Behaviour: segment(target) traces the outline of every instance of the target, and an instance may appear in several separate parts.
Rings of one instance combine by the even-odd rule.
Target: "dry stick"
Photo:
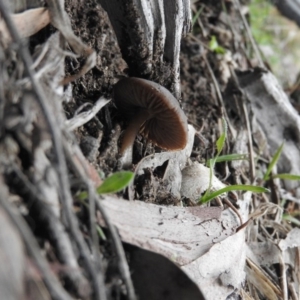
[[[71,22],[69,18],[64,9],[64,0],[46,0],[51,18],[51,24],[58,29],[61,34],[65,39],[77,55],[83,55],[86,59],[84,66],[80,69],[78,73],[70,76],[62,80],[61,84],[64,85],[81,77],[93,67],[96,65],[96,55],[95,51],[90,48],[83,43],[73,32],[71,28]]]
[[[240,226],[238,228],[240,231],[240,227],[243,225],[243,221],[241,216],[239,212],[229,200],[225,198],[221,199],[235,212],[238,217],[240,221]]]
[[[127,261],[126,262],[126,257],[121,241],[116,228],[111,222],[102,205],[101,200],[97,196],[96,203],[97,209],[100,211],[107,227],[109,230],[111,234],[114,247],[119,259],[119,266],[121,273],[122,276],[127,288],[128,295],[128,299],[131,300],[135,300],[137,299],[135,295],[133,284],[131,278],[130,272]]]
[[[298,246],[296,249],[296,258],[294,266],[295,270],[296,278],[298,281],[298,290],[297,292],[299,296],[300,294],[300,284],[299,286],[300,280],[300,249]]]
[[[260,300],[259,296],[258,295],[257,291],[254,285],[249,282],[248,281],[248,286],[251,297],[251,300]]]
[[[33,90],[37,99],[37,102],[40,106],[46,121],[53,140],[53,144],[57,166],[56,167],[59,179],[61,201],[67,221],[70,232],[79,249],[90,277],[92,281],[95,295],[95,299],[106,299],[105,291],[100,290],[96,272],[91,260],[87,246],[80,232],[77,220],[72,211],[72,198],[70,192],[70,186],[67,174],[67,168],[61,142],[61,136],[54,116],[50,111],[47,101],[45,101],[45,96],[37,81],[31,68],[32,60],[27,47],[24,46],[8,12],[6,4],[2,1],[0,1],[0,11],[10,33],[13,41],[16,43],[19,54],[23,61],[26,73],[27,73],[31,81]]]
[[[241,88],[239,84],[238,79],[235,72],[233,68],[230,68],[231,74],[236,86],[241,93],[242,95],[242,113],[243,113],[247,131],[248,139],[249,158],[250,170],[251,181],[253,184],[256,175],[255,174],[255,166],[254,157],[253,152],[254,154],[253,148],[251,132],[251,127],[250,125],[248,113],[246,105],[246,100],[247,98],[245,94]],[[235,103],[239,103],[239,102],[234,94],[233,98],[234,96]]]
[[[78,267],[76,256],[72,248],[72,245],[69,237],[66,232],[64,227],[57,217],[53,213],[53,212],[44,201],[43,197],[38,190],[27,178],[15,163],[11,162],[12,169],[15,173],[21,184],[23,184],[26,188],[30,198],[32,198],[40,208],[39,210],[41,215],[40,218],[45,219],[49,228],[48,230],[51,231],[51,244],[54,244],[57,253],[60,261],[67,266],[68,271],[67,276],[71,282],[78,295],[82,296],[82,289],[86,290],[86,287],[88,283],[85,277],[81,273],[79,266]]]
[[[100,212],[112,237],[112,242],[118,257],[119,261],[119,267],[121,275],[125,283],[127,289],[128,295],[128,300],[136,300],[135,292],[131,278],[129,269],[122,243],[115,227],[111,222],[104,208],[103,207],[99,198],[96,194],[92,184],[89,178],[84,174],[83,170],[79,168],[72,158],[68,145],[64,144],[66,152],[71,163],[75,171],[80,178],[85,184],[88,188],[89,199],[90,203],[92,201],[96,202],[96,207]],[[78,154],[78,158],[84,170],[84,164],[81,158]]]
[[[250,171],[251,181],[253,184],[255,177],[255,165],[253,151],[253,146],[251,132],[251,127],[250,125],[248,113],[245,101],[244,102],[244,98],[242,102],[242,107],[245,120],[246,124],[248,139],[249,156],[250,166]]]
[[[283,300],[288,300],[288,292],[287,283],[286,270],[285,263],[281,254],[279,257],[280,272],[281,270],[280,283],[281,287],[283,296]]]
[[[222,112],[226,118],[226,121],[228,125],[230,131],[233,137],[237,136],[236,135],[236,132],[234,128],[232,126],[230,121],[229,120],[226,109],[225,108],[223,98],[220,90],[219,85],[212,69],[205,55],[203,55],[203,58],[208,69],[214,84],[218,98],[218,101]]]
[[[299,300],[299,299],[294,286],[293,283],[289,282],[288,284],[290,295],[292,300]]]
[[[249,223],[253,221],[253,219],[251,216],[247,221],[241,224],[236,230],[236,232],[238,232],[247,226],[248,226]]]
[[[241,292],[241,296],[243,300],[254,300],[254,298],[252,298],[249,294],[249,292],[246,292],[243,287],[240,291]]]
[[[104,106],[111,100],[103,97],[101,97],[92,107],[91,109],[85,112],[83,112],[77,115],[70,119],[65,121],[65,124],[67,128],[71,131],[87,123],[88,122],[97,115],[97,114],[102,108]]]
[[[0,190],[0,201],[1,205],[5,211],[9,216],[11,220],[18,230],[22,237],[27,249],[29,255],[33,258],[41,273],[44,281],[48,289],[52,299],[59,300],[70,300],[72,299],[66,292],[62,287],[60,283],[57,279],[53,274],[46,260],[41,254],[39,247],[36,240],[27,224],[20,215],[17,210],[12,207],[8,201],[8,196],[2,187]]]
[[[4,118],[3,119],[4,114],[4,110],[6,101],[6,98],[4,94],[4,78],[3,74],[4,74],[3,68],[4,70],[2,63],[1,64],[1,69],[3,70],[0,70],[0,121],[1,119],[0,126],[0,136],[1,138],[4,130],[4,126],[3,122]]]
[[[98,250],[99,248],[99,241],[96,229],[96,216],[95,201],[94,197],[90,197],[89,206],[88,205],[89,211],[89,221],[90,231],[92,242],[91,248],[94,258],[94,262],[99,270],[98,275],[99,281],[101,285],[101,289],[105,291],[105,285],[102,266],[101,261],[100,255]],[[86,174],[82,174],[81,170],[77,166],[77,165],[72,158],[71,150],[69,145],[64,139],[63,144],[64,148],[68,161],[72,166],[75,171],[80,175],[81,179],[86,177],[87,172],[85,169],[84,162],[81,161],[79,155],[77,156],[83,167]],[[87,180],[87,187],[89,195],[95,193],[94,188],[90,180]],[[66,136],[68,136],[68,132],[65,132]],[[79,148],[75,144],[75,149]]]
[[[94,187],[89,180],[87,186],[89,198],[89,215],[90,229],[92,240],[92,251],[94,258],[95,263],[98,268],[98,281],[100,285],[102,291],[105,291],[105,281],[103,273],[103,269],[99,252],[99,242],[98,235],[96,229],[96,206],[94,194],[95,193],[94,188]],[[106,300],[106,295],[105,298]]]
[[[263,68],[265,67],[263,61],[261,57],[260,52],[254,39],[251,32],[250,28],[246,19],[243,13],[242,12],[241,7],[239,1],[240,0],[234,0],[235,3],[237,7],[239,12],[248,36],[249,38],[256,55],[260,67]]]
[[[247,258],[246,257],[246,262],[250,268],[251,269],[257,274],[259,274],[260,278],[268,285],[270,289],[272,289],[277,296],[282,297],[282,291],[281,291],[276,283],[273,283],[268,274],[259,266],[254,263],[251,259]]]

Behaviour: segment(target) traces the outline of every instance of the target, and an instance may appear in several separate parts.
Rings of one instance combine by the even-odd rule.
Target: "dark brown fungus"
[[[187,118],[180,107],[178,102],[174,96],[164,87],[154,82],[138,78],[126,78],[119,81],[113,88],[113,97],[116,105],[120,112],[126,116],[130,121],[129,125],[124,134],[120,153],[122,154],[133,145],[136,135],[140,132],[155,144],[160,147],[167,150],[179,150],[184,148],[187,144],[188,130]]]

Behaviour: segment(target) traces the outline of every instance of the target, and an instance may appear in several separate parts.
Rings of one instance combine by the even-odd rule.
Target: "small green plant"
[[[292,223],[295,224],[295,225],[300,227],[300,223],[299,219],[298,219],[290,214],[285,214],[287,213],[283,214],[282,219]]]
[[[263,178],[263,180],[267,181],[267,180],[278,178],[284,180],[300,180],[300,175],[290,174],[283,173],[279,174],[272,175],[272,171],[274,167],[277,163],[281,155],[284,145],[284,143],[282,143],[273,156],[265,174]],[[293,215],[290,213],[284,213],[282,217],[283,219],[296,225],[296,226],[300,226],[300,222],[296,217],[300,213],[297,213]],[[285,200],[281,204],[282,207],[284,207]]]
[[[97,192],[98,194],[102,194],[115,193],[122,190],[128,186],[133,179],[135,174],[129,171],[121,171],[123,172],[118,172],[113,174],[104,180],[104,182],[97,188]]]
[[[213,159],[209,159],[206,164],[207,164],[208,167],[210,167],[214,159],[215,163],[226,162],[241,160],[245,160],[248,159],[248,154],[228,154],[226,155],[219,156]]]
[[[210,181],[209,186],[207,190],[203,196],[199,200],[198,204],[203,204],[208,202],[219,196],[224,193],[232,191],[250,191],[256,193],[269,192],[269,190],[263,187],[258,186],[246,185],[234,185],[228,186],[217,191],[211,192],[212,179],[214,167],[216,162],[221,161],[226,161],[225,156],[221,157],[220,156],[221,153],[225,144],[226,139],[227,135],[227,124],[224,118],[223,121],[223,131],[216,143],[217,149],[217,154],[214,158],[209,160],[208,164],[210,168]],[[238,159],[236,158],[241,157],[241,159],[245,159],[245,154],[240,155],[238,154],[233,154],[231,155],[227,155],[228,161]]]
[[[283,173],[272,175],[271,174],[274,167],[277,163],[282,153],[283,147],[284,147],[284,143],[282,143],[275,153],[271,160],[271,161],[263,178],[264,181],[266,181],[272,178],[274,179],[277,178],[285,180],[300,180],[300,175],[291,174]]]
[[[225,193],[233,191],[249,191],[253,193],[260,193],[269,192],[269,190],[263,187],[258,186],[246,185],[230,185],[232,186],[228,186],[216,191],[210,193],[205,197],[203,196],[200,201],[201,204],[204,204]]]
[[[273,176],[274,179],[277,178],[284,180],[300,180],[300,175],[289,174],[285,173],[283,173],[274,175]]]
[[[120,171],[122,172],[117,172],[113,174],[104,180],[102,184],[96,189],[96,191],[99,195],[104,194],[115,193],[122,190],[128,186],[132,181],[134,178],[134,173],[129,171]],[[83,192],[79,194],[79,199],[82,200],[86,199],[88,197],[88,193],[87,192]]]
[[[204,6],[205,5],[201,5],[199,9],[193,17],[192,20],[192,27],[194,27],[194,25],[195,25],[203,10]]]
[[[214,171],[213,172],[215,164],[222,151],[226,140],[227,134],[227,124],[225,119],[223,117],[222,121],[223,125],[223,131],[216,143],[217,149],[217,154],[212,160],[211,158],[209,166],[210,168],[210,177],[209,186],[203,197],[201,198],[204,202],[208,196],[210,192],[212,184],[212,180]]]
[[[284,143],[283,142],[279,148],[278,148],[273,157],[271,160],[271,161],[263,178],[264,181],[266,181],[270,179],[270,175],[274,167],[277,163],[281,155],[284,145]]]
[[[113,174],[104,180],[102,184],[96,189],[96,191],[99,195],[103,194],[115,193],[122,190],[128,186],[132,181],[134,178],[134,173],[127,171],[120,171],[122,172],[117,172]],[[85,190],[84,192],[79,193],[78,198],[81,203],[88,208],[90,206],[89,205],[86,201],[87,197],[88,199],[88,194]],[[105,234],[102,229],[99,225],[96,225],[96,230],[99,236],[102,240],[106,240],[106,238]]]
[[[217,40],[216,36],[212,36],[210,41],[209,42],[208,46],[211,51],[217,54],[225,54],[226,52],[226,50],[221,46],[219,44]]]

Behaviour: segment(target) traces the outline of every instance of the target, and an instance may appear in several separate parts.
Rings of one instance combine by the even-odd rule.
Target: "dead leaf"
[[[111,221],[118,229],[123,241],[163,255],[182,266],[190,263],[204,254],[215,244],[227,238],[234,233],[239,224],[236,215],[228,209],[221,211],[221,207],[169,207],[151,204],[138,201],[128,201],[106,196],[103,204]],[[105,225],[100,215],[98,219],[101,225]]]
[[[182,267],[191,278],[196,282],[207,299],[226,299],[236,288],[240,288],[245,278],[245,274],[244,270],[246,257],[245,228],[231,235],[224,239],[220,240],[212,245],[208,251],[198,258]],[[238,204],[240,207],[239,212],[244,222],[248,217],[248,209],[252,194],[248,192],[243,195],[243,200],[239,200]]]
[[[50,23],[50,18],[49,11],[45,8],[38,8],[34,9],[30,9],[18,14],[12,14],[11,17],[17,30],[19,34],[22,38],[28,37],[36,33]],[[0,32],[5,45],[11,42],[11,37],[9,32],[3,19],[0,22]]]
[[[136,292],[139,298],[145,300],[180,300],[184,299],[193,300],[204,300],[204,297],[197,286],[181,269],[168,259],[161,255],[133,246],[126,247],[130,254],[130,267],[132,274],[132,278]]]
[[[293,228],[287,235],[287,237],[279,242],[279,246],[281,249],[283,251],[288,250],[286,249],[291,248],[300,247],[300,229],[298,228]]]
[[[25,263],[24,248],[23,243],[17,230],[11,223],[7,216],[1,208],[0,211],[0,224],[1,228],[0,235],[0,261],[1,265],[0,272],[0,281],[1,299],[21,299],[24,294],[24,286],[23,286],[25,271]]]

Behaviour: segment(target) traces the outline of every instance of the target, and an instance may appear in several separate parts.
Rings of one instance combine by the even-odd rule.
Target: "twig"
[[[250,28],[246,19],[243,13],[242,12],[241,7],[239,1],[240,0],[234,0],[234,2],[236,6],[237,7],[244,25],[245,28],[248,36],[249,38],[255,53],[258,60],[259,65],[262,69],[263,68],[265,67],[262,59],[258,48],[256,43],[252,35]]]
[[[94,105],[91,109],[85,112],[83,112],[70,119],[66,121],[65,122],[66,127],[71,131],[83,125],[89,121],[96,116],[96,115],[101,109],[103,107],[108,103],[110,102],[110,99],[107,99],[103,97],[101,97]]]
[[[119,259],[119,267],[124,281],[127,288],[128,295],[128,299],[133,300],[137,300],[134,290],[133,284],[131,279],[130,272],[123,247],[115,226],[110,222],[109,218],[104,209],[99,198],[97,196],[96,203],[97,209],[99,210],[111,234],[114,247]]]
[[[29,254],[34,260],[38,267],[42,275],[44,281],[51,295],[52,299],[59,300],[70,300],[72,299],[61,286],[59,282],[56,277],[52,273],[48,264],[45,259],[41,254],[39,247],[36,240],[27,224],[20,215],[17,210],[13,209],[13,207],[9,204],[8,200],[8,195],[3,185],[0,190],[0,201],[1,205],[5,211],[9,216],[14,224],[17,228],[23,239]]]
[[[249,117],[245,101],[243,99],[242,104],[242,108],[246,125],[248,138],[249,159],[250,167],[250,171],[251,181],[253,184],[255,177],[255,166],[254,157],[253,152],[254,154],[253,147],[251,131],[252,133],[251,128],[249,120]]]
[[[99,241],[96,229],[96,210],[95,201],[93,197],[89,202],[88,208],[89,208],[89,224],[92,243],[92,251],[94,258],[94,263],[102,270],[102,266],[100,257],[98,249],[99,247]],[[80,155],[81,153],[77,145],[73,146],[73,152],[77,152],[78,155],[76,156],[81,164],[80,168],[74,160],[71,152],[70,145],[65,142],[63,143],[67,159],[76,173],[81,177],[81,179],[89,177],[85,175],[88,173],[82,160]],[[89,195],[95,193],[94,186],[89,179],[86,184]],[[104,277],[100,271],[98,275],[101,285],[101,289],[105,289]]]
[[[282,297],[282,292],[277,285],[274,284],[263,270],[248,258],[246,258],[246,262],[249,266],[249,268],[253,270],[258,277],[272,290],[277,296]]]
[[[295,269],[296,278],[298,282],[297,281],[298,289],[298,295],[300,295],[300,284],[299,286],[300,280],[300,248],[298,248],[300,247],[296,248],[296,256],[295,267],[294,265]]]
[[[292,300],[299,300],[297,293],[296,293],[294,285],[290,282],[291,283],[288,283],[289,290],[290,294]]]
[[[236,135],[236,132],[231,123],[227,114],[224,103],[221,91],[219,85],[212,69],[205,55],[203,55],[203,58],[211,76],[211,78],[215,87],[216,93],[217,93],[218,103],[221,109],[222,113],[226,118],[226,121],[228,125],[230,132],[235,139]]]
[[[283,296],[283,300],[288,300],[288,292],[287,283],[286,270],[285,263],[281,254],[279,257],[280,272],[281,270],[280,283],[281,287]]]
[[[255,168],[253,145],[252,140],[251,129],[247,108],[246,103],[246,99],[247,99],[245,94],[241,88],[239,84],[239,82],[235,72],[233,68],[230,68],[232,77],[236,86],[241,93],[242,97],[242,102],[241,107],[242,111],[246,125],[247,132],[248,138],[249,160],[250,168],[250,178],[252,183],[253,183],[256,175],[255,174]],[[234,94],[234,99],[236,103],[240,103],[236,98]]]
[[[241,216],[239,212],[229,200],[225,198],[223,198],[222,201],[226,203],[236,214],[238,217],[240,221],[240,226],[238,228],[243,224],[243,221]]]
[[[19,34],[23,37],[28,37],[36,33],[44,27],[49,24],[50,18],[49,11],[43,7],[38,8],[30,9],[18,14],[11,14],[11,18],[13,22],[18,30]],[[2,42],[5,44],[10,42],[11,38],[9,32],[8,33],[4,22],[0,19],[0,29]]]
[[[64,9],[64,0],[46,0],[51,18],[51,24],[57,28],[76,54],[85,56],[86,60],[84,66],[80,69],[78,73],[70,76],[62,80],[61,84],[65,85],[76,79],[80,77],[90,70],[90,69],[96,65],[96,54],[94,50],[87,46],[76,36],[72,30],[70,20],[67,14]]]
[[[63,209],[71,235],[77,245],[82,256],[87,270],[93,284],[93,287],[96,299],[106,299],[105,291],[100,291],[96,271],[91,261],[87,246],[80,232],[77,220],[74,215],[72,209],[72,198],[70,192],[70,186],[67,174],[67,168],[61,142],[61,135],[55,117],[51,112],[49,105],[43,92],[35,77],[31,67],[33,63],[27,47],[24,46],[8,12],[9,11],[4,1],[0,1],[0,11],[10,33],[13,41],[17,44],[17,48],[21,58],[22,58],[24,64],[25,70],[31,81],[33,92],[41,109],[52,137],[57,167],[56,168],[58,174],[60,190],[60,194],[62,201]]]
[[[81,168],[76,164],[72,158],[72,154],[71,156],[69,147],[65,144],[65,145],[69,150],[67,150],[69,153],[68,157],[72,166],[79,177],[84,182],[88,189],[89,197],[89,203],[96,202],[96,207],[100,212],[112,237],[112,242],[116,252],[118,259],[120,272],[126,286],[129,300],[135,300],[137,299],[135,295],[133,284],[131,279],[129,267],[126,258],[124,250],[119,236],[115,227],[110,221],[108,216],[105,211],[102,205],[98,195],[96,195],[95,191],[91,182],[91,181],[86,174],[83,161],[81,159],[81,155],[78,153],[77,157],[81,163]]]
[[[88,292],[88,282],[81,273],[76,257],[72,248],[71,242],[62,224],[58,219],[53,212],[44,201],[43,198],[37,188],[33,185],[16,165],[13,162],[11,165],[14,173],[13,176],[17,175],[16,176],[22,186],[21,189],[27,189],[23,192],[27,194],[24,197],[33,201],[32,204],[37,206],[36,210],[39,212],[39,219],[43,219],[47,224],[47,230],[46,230],[49,235],[49,239],[54,245],[57,254],[60,261],[67,266],[68,271],[66,275],[71,282],[72,286],[77,292],[80,297],[86,297]]]

